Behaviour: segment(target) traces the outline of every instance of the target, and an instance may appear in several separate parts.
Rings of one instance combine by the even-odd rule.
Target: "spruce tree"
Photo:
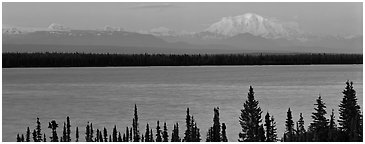
[[[96,133],[95,142],[100,142],[99,137],[99,129],[97,129]]]
[[[118,142],[123,142],[121,135],[120,131],[119,133],[118,131]]]
[[[123,142],[127,142],[126,135],[124,132],[123,137]]]
[[[328,132],[328,134],[327,141],[331,142],[335,142],[337,137],[337,126],[335,122],[334,110],[332,108],[332,111],[330,117]]]
[[[345,90],[342,92],[344,96],[339,106],[340,107],[339,112],[339,121],[338,119],[339,125],[339,129],[341,130],[342,136],[343,137],[341,137],[343,141],[362,141],[362,128],[363,130],[362,123],[362,117],[360,109],[360,107],[357,103],[356,92],[353,88],[353,82],[346,81],[346,85]]]
[[[32,134],[33,138],[34,143],[35,142],[39,142],[37,138],[37,133],[35,129],[34,129]]]
[[[104,133],[104,142],[108,142],[108,135],[107,130],[104,126],[103,135]],[[128,131],[128,128],[127,129]]]
[[[112,137],[113,136],[109,135],[109,142],[112,142]]]
[[[93,125],[94,124],[90,123],[90,135],[89,139],[90,137],[90,142],[94,141],[93,140],[94,130],[93,129]]]
[[[129,130],[129,141],[132,142],[133,142],[133,137],[134,139],[133,135],[132,126]]]
[[[62,141],[64,142],[67,142],[67,135],[66,128],[66,124],[64,121],[63,128],[63,132],[62,139],[63,137]]]
[[[77,126],[76,129],[76,134],[75,139],[76,137],[76,142],[80,141],[79,140],[79,131]]]
[[[46,142],[46,136],[44,132],[43,137],[43,142]],[[23,135],[22,136],[23,138]]]
[[[153,136],[153,132],[151,128],[150,131],[150,140],[151,142],[155,142]]]
[[[275,116],[271,116],[271,133],[270,131],[271,135],[270,139],[274,142],[278,141],[277,140],[277,134],[276,123],[274,117]]]
[[[189,112],[189,108],[187,108],[186,121],[186,129],[184,134],[185,134],[183,141],[186,142],[192,142],[191,137],[192,133],[191,124],[191,118]]]
[[[165,121],[164,124],[164,130],[162,135],[163,137],[163,142],[168,142],[168,131],[167,126]]]
[[[71,128],[70,119],[68,115],[67,117],[66,128],[67,136],[66,134],[67,138],[67,140],[66,138],[67,142],[71,142]]]
[[[206,137],[206,142],[212,142],[213,132],[213,127],[210,127],[208,130]]]
[[[156,142],[162,142],[161,132],[159,124],[159,121],[157,121],[156,134]]]
[[[149,124],[147,123],[146,127],[145,136],[145,140],[143,141],[147,142],[151,142],[150,139],[150,135],[149,130],[150,132],[149,128]]]
[[[24,135],[22,133],[21,138],[21,142],[25,142]],[[44,133],[44,142],[46,142],[46,138]]]
[[[266,141],[265,132],[263,125],[261,124],[259,128],[258,137],[259,141],[261,142],[265,142]]]
[[[16,140],[17,138],[16,142],[21,142],[21,139],[18,132],[17,136]]]
[[[220,134],[221,128],[219,118],[219,108],[217,107],[218,108],[214,108],[214,116],[213,121],[213,125],[212,129],[213,128],[211,141],[214,142],[220,142],[221,140],[221,132]]]
[[[177,122],[175,125],[174,123],[174,128],[172,132],[172,135],[171,142],[180,142],[181,140],[179,136],[179,127]]]
[[[298,125],[297,129],[297,133],[298,141],[300,142],[304,142],[306,139],[305,134],[306,136],[306,132],[304,124],[304,119],[302,115],[302,113],[300,113],[300,117],[297,123]]]
[[[129,136],[130,138],[129,133],[129,129],[130,128],[126,127],[126,142],[129,142]]]
[[[49,122],[49,124],[48,128],[50,128],[52,132],[52,136],[50,138],[51,140],[49,141],[54,142],[58,142],[59,141],[58,138],[56,128],[57,130],[58,125],[55,120],[51,120],[53,121]]]
[[[37,124],[36,128],[37,142],[42,142],[43,138],[42,140],[41,125],[41,124],[38,117],[37,118]]]
[[[134,113],[133,124],[133,141],[135,142],[139,142],[140,140],[138,125],[138,120],[137,107],[135,103]]]
[[[270,115],[268,111],[267,114],[265,116],[265,123],[264,125],[266,129],[266,142],[273,142],[272,138],[272,134],[271,131],[272,133],[271,127],[272,129]]]
[[[113,142],[117,142],[117,131],[116,124],[113,129],[112,136],[112,140]]]
[[[222,136],[221,141],[224,142],[228,142],[227,136],[226,133],[226,127],[225,123],[222,123]]]
[[[27,127],[26,136],[26,140],[24,141],[29,142],[30,142],[30,131],[29,127]]]
[[[292,142],[294,139],[294,123],[292,119],[292,114],[290,108],[289,108],[287,113],[287,117],[285,125],[286,126],[286,130],[284,135],[285,135],[284,141]]]
[[[312,117],[313,121],[310,126],[313,131],[315,138],[314,136],[314,141],[316,141],[323,142],[327,140],[328,128],[328,119],[325,117],[326,113],[326,108],[325,104],[322,100],[321,96],[319,96],[314,105],[317,106],[313,109],[316,111],[312,113]]]
[[[90,135],[90,127],[89,122],[87,122],[85,134],[85,138],[86,142],[91,142],[91,141],[90,138],[91,140]]]
[[[250,86],[248,94],[248,98],[245,102],[241,111],[241,114],[239,120],[242,130],[239,134],[239,141],[241,142],[245,141],[250,142],[255,142],[259,141],[258,133],[259,131],[259,124],[261,121],[261,114],[262,112],[260,107],[258,106],[259,102],[255,100],[254,96],[254,92],[252,86]]]

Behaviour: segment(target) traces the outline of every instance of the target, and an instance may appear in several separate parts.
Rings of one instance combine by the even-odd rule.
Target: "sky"
[[[115,27],[119,27],[131,31],[148,30],[159,27],[165,27],[180,31],[198,32],[204,30],[212,24],[218,21],[223,17],[241,15],[247,13],[255,13],[264,17],[273,18],[286,22],[296,22],[304,32],[319,34],[344,35],[362,35],[363,17],[363,8],[362,3],[343,3],[317,3],[319,2],[311,3],[307,2],[303,3],[296,2],[288,3],[277,2],[273,3],[266,2],[256,3],[241,2],[229,3],[165,3],[103,3],[99,2],[75,3],[70,2],[66,3],[24,3],[19,2],[15,3],[7,2],[2,2],[2,21],[3,27],[7,26],[28,27],[47,27],[52,23],[60,24],[73,29],[100,29],[107,25]]]

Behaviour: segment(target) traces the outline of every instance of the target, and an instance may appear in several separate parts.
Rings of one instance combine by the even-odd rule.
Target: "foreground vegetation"
[[[362,54],[203,54],[205,55],[197,54],[192,55],[158,54],[97,54],[75,53],[3,53],[3,68],[20,67],[92,67],[115,66],[188,66],[211,65],[293,65],[316,64],[362,64]]]
[[[353,83],[347,81],[345,89],[343,91],[343,98],[339,106],[339,111],[338,128],[334,114],[333,108],[328,119],[326,116],[327,113],[325,104],[319,95],[314,105],[314,110],[311,116],[312,120],[307,129],[301,112],[299,120],[295,122],[292,117],[292,112],[289,107],[287,113],[287,117],[285,123],[285,132],[279,140],[276,130],[276,123],[274,117],[267,112],[264,118],[261,117],[262,111],[257,100],[255,100],[253,88],[250,86],[247,98],[243,105],[239,119],[242,130],[238,135],[240,142],[273,142],[277,141],[292,142],[359,142],[363,141],[363,129],[361,109],[357,103],[356,92],[353,88]],[[92,123],[88,122],[85,131],[84,140],[87,142],[178,142],[198,142],[203,141],[198,125],[193,116],[191,116],[187,107],[186,116],[185,130],[181,138],[180,133],[179,123],[174,124],[170,135],[166,122],[160,125],[160,121],[156,121],[156,127],[153,131],[148,122],[144,133],[140,132],[139,127],[137,106],[135,105],[133,118],[131,127],[126,127],[124,131],[118,131],[116,124],[112,130],[108,130],[104,127],[103,129],[94,129]],[[73,133],[71,130],[70,119],[68,116],[63,124],[63,131],[60,137],[57,131],[59,124],[54,120],[48,123],[48,127],[52,130],[51,134],[42,133],[41,124],[38,117],[35,129],[31,132],[29,126],[24,134],[17,134],[17,142],[30,142],[31,140],[35,142],[44,142],[48,141],[55,142],[69,142],[73,141],[77,142],[81,139],[78,126]],[[213,123],[206,135],[205,142],[227,142],[228,140],[226,133],[227,129],[225,123],[220,123],[219,112],[219,108],[214,108]],[[71,139],[72,132],[75,137]]]

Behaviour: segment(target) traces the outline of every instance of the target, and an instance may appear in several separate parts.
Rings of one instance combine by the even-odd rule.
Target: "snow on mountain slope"
[[[232,37],[238,35],[238,34],[249,33],[255,36],[260,36],[265,38],[274,39],[282,38],[289,39],[295,39],[299,37],[302,33],[300,29],[298,24],[293,22],[282,22],[278,20],[271,18],[266,18],[256,14],[252,13],[247,13],[242,15],[230,17],[223,17],[220,21],[213,24],[203,32],[208,32],[222,35],[228,37]]]

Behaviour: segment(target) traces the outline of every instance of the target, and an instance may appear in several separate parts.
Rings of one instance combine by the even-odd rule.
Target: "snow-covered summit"
[[[227,37],[231,37],[236,35],[245,33],[249,33],[256,36],[260,36],[265,38],[278,39],[278,38],[293,39],[302,33],[300,29],[298,24],[293,22],[282,22],[276,19],[272,18],[266,18],[257,14],[251,13],[246,13],[246,14],[230,17],[224,17],[219,21],[213,24],[206,29],[205,32],[209,32],[218,34],[223,35]]]

